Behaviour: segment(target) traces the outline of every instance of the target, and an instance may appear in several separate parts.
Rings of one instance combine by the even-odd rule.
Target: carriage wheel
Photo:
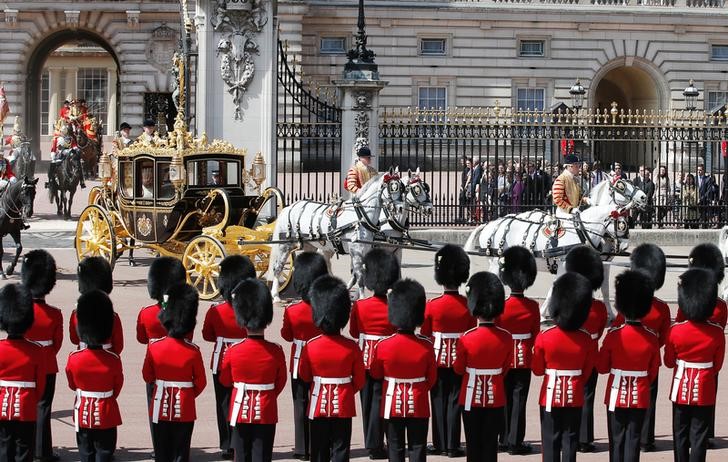
[[[84,209],[78,219],[76,232],[75,245],[78,260],[80,261],[89,256],[99,256],[108,261],[113,268],[116,257],[116,238],[113,225],[107,213],[102,208],[97,205],[90,205]]]
[[[260,251],[253,256],[253,263],[255,267],[257,277],[260,279],[264,278],[267,274],[270,263],[270,250],[265,251]],[[279,290],[281,294],[284,291],[291,281],[293,272],[293,263],[294,257],[292,252],[288,258],[278,279],[279,283]]]
[[[224,247],[217,239],[204,235],[195,238],[186,247],[182,258],[182,262],[187,274],[187,281],[198,290],[200,299],[207,300],[211,300],[218,296],[220,292],[218,284],[218,279],[220,271],[220,262],[225,258],[226,254]]]

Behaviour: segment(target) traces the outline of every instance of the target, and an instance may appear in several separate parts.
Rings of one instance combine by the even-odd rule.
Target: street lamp
[[[690,111],[694,111],[697,106],[697,99],[699,95],[699,90],[695,87],[692,79],[690,79],[688,87],[686,87],[683,93],[686,103],[686,109]]]
[[[583,107],[583,102],[586,91],[581,84],[579,79],[577,79],[574,85],[570,88],[569,92],[572,97],[572,105],[575,111],[577,111]]]

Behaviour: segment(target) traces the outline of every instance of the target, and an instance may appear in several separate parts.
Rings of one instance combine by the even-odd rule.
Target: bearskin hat
[[[295,290],[304,302],[310,302],[309,291],[312,284],[319,277],[328,274],[328,267],[325,259],[321,254],[314,252],[303,252],[296,257],[294,263],[293,281],[293,286]]]
[[[363,260],[364,268],[364,277],[365,287],[372,291],[375,295],[384,296],[387,292],[400,277],[400,267],[399,263],[394,255],[386,250],[376,248],[369,251],[365,256]]]
[[[159,316],[160,322],[167,331],[169,336],[175,338],[182,338],[195,329],[199,300],[198,292],[191,286],[187,284],[178,284],[169,288],[167,292],[167,297],[166,308],[160,311]]]
[[[689,268],[702,268],[710,270],[714,275],[716,283],[722,282],[725,272],[725,259],[721,251],[715,244],[709,243],[703,243],[694,247],[689,254]]]
[[[426,295],[423,286],[419,283],[411,279],[405,279],[396,281],[388,295],[388,317],[391,324],[399,329],[408,330],[413,330],[423,323],[426,301]]]
[[[435,255],[435,281],[441,286],[453,288],[458,287],[468,281],[470,267],[470,261],[468,256],[462,247],[451,244],[447,244],[439,249]]]
[[[109,295],[113,289],[113,275],[111,266],[107,260],[99,256],[92,256],[84,259],[79,263],[77,270],[79,293],[84,294],[93,290],[100,290]]]
[[[24,257],[21,269],[21,280],[31,293],[33,298],[43,298],[52,290],[56,283],[56,263],[52,255],[43,249],[29,251]]]
[[[603,263],[598,253],[593,249],[585,245],[581,245],[571,249],[567,254],[565,260],[565,268],[567,272],[574,272],[586,277],[590,284],[593,291],[602,286],[604,275]]]
[[[0,330],[6,331],[8,335],[19,336],[23,335],[32,325],[34,321],[33,297],[28,288],[21,284],[7,284],[0,289]]]
[[[325,275],[316,279],[311,285],[308,291],[312,308],[314,324],[327,334],[337,334],[345,327],[349,320],[351,308],[351,302],[348,290],[344,282],[337,278],[329,275]]]
[[[630,320],[637,320],[643,318],[650,310],[654,293],[652,278],[645,271],[635,270],[627,270],[616,276],[615,285],[615,302],[617,310],[624,315],[625,319]]]
[[[182,263],[179,259],[172,257],[162,256],[154,259],[149,269],[148,276],[147,285],[149,296],[160,303],[170,287],[185,283],[186,279],[186,272]]]
[[[491,320],[502,314],[504,310],[505,302],[505,292],[504,287],[500,280],[495,274],[483,271],[475,274],[469,279],[466,287],[468,310],[476,317]]]
[[[706,281],[714,278],[712,271],[702,268],[690,268],[680,276],[678,282],[678,304],[686,319],[694,321],[706,321],[712,314],[717,301],[717,284],[706,284]]]
[[[572,331],[580,329],[588,317],[589,311],[592,301],[592,286],[587,278],[576,272],[568,272],[557,278],[553,285],[549,306],[550,316],[561,329],[568,331]]]
[[[536,261],[531,251],[524,247],[520,246],[506,248],[503,255],[503,263],[500,272],[501,279],[505,285],[509,286],[512,291],[522,293],[535,282],[537,271]]]
[[[666,272],[666,258],[664,253],[661,248],[653,244],[646,243],[640,245],[633,250],[630,257],[631,269],[643,271],[652,279],[654,290],[658,290],[663,286]]]
[[[114,320],[114,316],[113,305],[107,294],[101,290],[95,289],[90,291],[82,293],[77,302],[76,314],[78,335],[80,340],[90,346],[98,346],[103,344],[111,337]]]
[[[231,291],[232,304],[238,325],[248,330],[259,331],[264,329],[271,324],[273,317],[273,303],[271,294],[266,284],[256,278],[246,278],[238,283]]]
[[[254,265],[248,257],[243,255],[231,255],[224,258],[220,264],[220,271],[218,281],[218,286],[223,299],[229,303],[232,303],[232,291],[239,283],[245,279],[252,278],[256,278],[256,273]]]

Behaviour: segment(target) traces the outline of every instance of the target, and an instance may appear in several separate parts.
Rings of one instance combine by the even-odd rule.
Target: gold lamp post
[[[98,163],[99,169],[99,174],[103,181],[103,184],[106,185],[108,184],[112,177],[112,169],[111,160],[107,152],[104,151],[101,156]]]
[[[256,185],[256,189],[260,191],[261,184],[266,180],[266,164],[260,151],[256,155],[251,167],[249,174],[252,179]]]

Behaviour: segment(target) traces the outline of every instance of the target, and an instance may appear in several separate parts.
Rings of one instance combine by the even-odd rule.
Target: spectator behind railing
[[[681,191],[682,203],[686,210],[685,217],[685,227],[689,229],[694,229],[698,228],[698,220],[699,216],[698,203],[698,193],[695,182],[695,177],[690,173],[686,175],[684,184]]]
[[[660,165],[658,169],[658,174],[655,183],[656,199],[655,203],[657,207],[657,220],[659,229],[663,227],[663,221],[667,216],[668,210],[673,204],[674,198],[673,193],[670,187],[670,181],[667,173],[667,169],[665,165]]]

